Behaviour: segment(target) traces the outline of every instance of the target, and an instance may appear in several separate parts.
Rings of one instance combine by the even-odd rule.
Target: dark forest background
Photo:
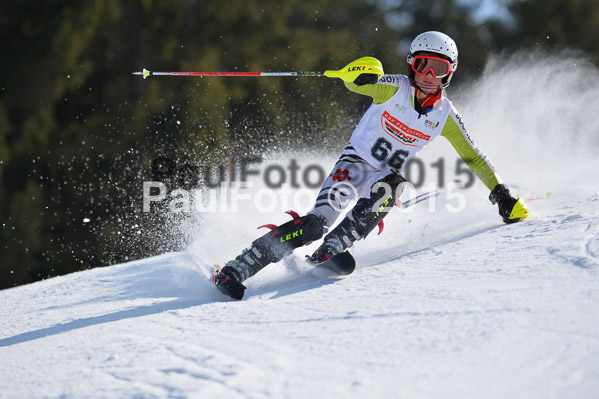
[[[278,2],[252,0],[206,1],[141,0],[37,1],[0,2],[0,289],[84,269],[126,261],[182,248],[185,244],[171,237],[159,215],[141,213],[142,180],[156,178],[155,160],[162,157],[193,167],[162,176],[171,186],[199,185],[197,170],[216,165],[233,156],[260,155],[272,148],[306,148],[330,146],[336,154],[350,134],[352,117],[358,119],[368,100],[349,95],[339,80],[320,78],[208,78],[176,77],[143,79],[130,73],[145,68],[156,71],[317,71],[340,68],[357,57],[371,55],[381,59],[387,73],[405,73],[405,55],[410,42],[421,31],[440,30],[455,38],[460,52],[460,68],[452,82],[451,90],[478,77],[490,55],[525,48],[548,50],[569,48],[583,51],[599,66],[599,0],[507,0],[499,2],[468,0],[381,0],[289,0]]]

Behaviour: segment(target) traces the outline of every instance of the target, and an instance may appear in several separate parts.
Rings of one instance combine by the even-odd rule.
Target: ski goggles
[[[427,75],[430,71],[435,78],[443,78],[449,75],[456,70],[455,69],[456,64],[452,70],[452,66],[448,60],[442,58],[426,55],[417,55],[413,57],[411,65],[412,70],[417,74],[422,75]]]

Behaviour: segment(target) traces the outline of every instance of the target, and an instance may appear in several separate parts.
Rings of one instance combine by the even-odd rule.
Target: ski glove
[[[366,84],[375,84],[384,74],[383,68],[381,62],[377,59],[373,57],[363,57],[352,62],[343,68],[337,71],[329,70],[325,71],[324,76],[342,79],[344,82],[353,83],[359,86]]]
[[[513,197],[505,184],[499,184],[491,191],[489,198],[492,204],[498,203],[499,213],[505,223],[514,223],[524,219],[528,216],[528,208],[523,199],[517,199]]]

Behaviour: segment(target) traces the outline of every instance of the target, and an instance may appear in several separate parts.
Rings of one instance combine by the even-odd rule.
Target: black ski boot
[[[308,258],[308,262],[316,265],[327,261],[335,255],[343,252],[348,248],[352,246],[353,242],[363,238],[362,230],[358,224],[346,216],[336,228],[326,235],[323,244]]]
[[[383,231],[383,219],[393,207],[401,191],[397,189],[400,184],[406,181],[401,175],[395,174],[390,174],[373,185],[375,189],[379,183],[388,185],[391,193],[377,210],[373,210],[374,205],[381,200],[388,191],[380,188],[372,193],[371,198],[360,198],[350,213],[330,232],[325,236],[323,244],[307,259],[309,263],[318,264],[325,262],[335,255],[345,251],[348,248],[352,246],[354,242],[364,238],[378,225],[380,229],[379,234]]]
[[[270,232],[252,242],[251,246],[245,250],[233,260],[228,262],[217,275],[222,274],[229,276],[241,283],[255,274],[270,263],[278,262],[286,256],[292,253],[294,249],[308,244],[323,237],[326,222],[320,215],[310,214],[300,217],[295,212],[287,211],[294,219],[280,226],[268,225],[260,226],[271,228]],[[212,280],[217,285],[218,280]]]
[[[256,247],[252,245],[252,247],[243,250],[241,255],[226,263],[224,267],[220,270],[215,271],[216,279],[213,276],[213,282],[217,287],[220,281],[228,281],[231,277],[241,283],[254,274],[256,274],[251,272],[255,269],[259,270],[264,267],[269,263],[262,255]]]

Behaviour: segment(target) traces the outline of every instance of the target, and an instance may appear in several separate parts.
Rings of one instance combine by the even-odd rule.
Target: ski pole
[[[433,190],[435,191],[427,192],[423,193],[417,196],[407,200],[403,203],[401,200],[397,200],[396,205],[401,208],[407,208],[415,205],[430,198],[437,197],[447,190]],[[553,194],[550,192],[548,192],[544,195],[539,195],[526,198],[524,200],[528,202],[543,199],[551,198]]]
[[[405,201],[406,202],[401,202],[401,200],[396,201],[396,206],[403,208],[407,208],[415,205],[430,198],[437,197],[447,190],[442,189],[438,189],[430,192],[426,192]]]
[[[324,76],[331,78],[339,78],[347,82],[353,82],[359,76],[364,73],[368,74],[373,73],[378,74],[378,72],[368,65],[356,65],[355,67],[343,68],[339,70],[328,70],[316,72],[156,72],[150,71],[144,68],[141,72],[133,72],[132,75],[141,75],[145,79],[150,76],[158,76],[162,75],[171,76],[205,76],[220,77],[224,76],[241,77],[273,77],[290,76],[294,77],[309,76],[317,77]],[[383,76],[381,69],[379,79]]]
[[[548,192],[544,195],[540,195],[527,198],[526,197],[526,201],[532,201],[542,199],[550,198],[552,195],[552,193],[550,192]]]
[[[312,72],[156,72],[150,71],[144,68],[142,72],[133,72],[132,75],[141,75],[145,79],[150,76],[159,76],[163,75],[170,76],[210,76],[214,77],[217,76],[222,77],[226,76],[237,77],[272,77],[291,76],[295,77],[306,76],[330,76],[332,72],[338,72],[336,71]]]

